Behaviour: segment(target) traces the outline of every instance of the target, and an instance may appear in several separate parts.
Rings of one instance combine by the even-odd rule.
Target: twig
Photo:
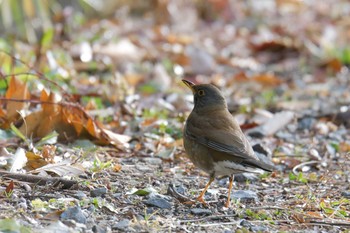
[[[292,170],[295,175],[299,175],[298,174],[296,170],[306,165],[317,164],[322,163],[319,161],[310,161],[302,163],[301,163],[297,165],[292,169],[294,170]]]
[[[262,206],[260,207],[249,207],[249,209],[255,210],[264,209],[266,210],[271,209],[287,210],[289,209],[285,208],[276,206]]]
[[[193,222],[206,221],[210,220],[223,218],[230,217],[236,217],[237,215],[238,214],[233,214],[231,215],[215,215],[204,217],[199,219],[195,219],[181,220],[178,222],[183,223],[189,223]]]
[[[170,183],[167,190],[167,194],[172,196],[176,198],[178,201],[182,203],[190,201],[190,199],[176,191],[176,189],[173,183]]]
[[[17,180],[18,181],[26,182],[30,183],[34,183],[38,185],[43,185],[51,184],[56,187],[61,187],[64,189],[68,189],[72,187],[74,185],[78,184],[78,182],[74,180],[69,180],[57,177],[47,177],[32,175],[24,174],[20,174],[3,171],[0,171],[0,177]]]
[[[240,223],[240,221],[235,221],[231,222],[223,222],[217,223],[201,224],[197,226],[206,227],[215,226],[230,225],[236,225]]]
[[[335,226],[346,227],[350,227],[350,222],[336,222],[320,221],[309,221],[310,224],[315,224],[324,225]]]
[[[62,101],[58,102],[46,101],[39,100],[27,99],[22,99],[10,98],[0,97],[0,100],[6,102],[28,102],[34,104],[50,104],[54,105],[67,106],[77,108],[83,108],[77,103],[73,103]]]

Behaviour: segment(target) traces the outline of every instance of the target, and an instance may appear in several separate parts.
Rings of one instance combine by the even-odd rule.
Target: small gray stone
[[[162,160],[159,158],[155,158],[150,157],[142,159],[148,164],[154,165],[158,165],[162,164]]]
[[[257,153],[255,153],[256,155],[259,159],[261,161],[272,166],[274,166],[273,162],[266,156],[263,154],[255,152]]]
[[[75,207],[69,208],[61,214],[60,219],[63,220],[73,220],[79,223],[85,224],[86,222],[86,218],[82,211],[80,207],[76,206]]]
[[[243,183],[248,181],[253,182],[258,180],[258,179],[257,175],[256,175],[252,173],[240,173],[242,174],[238,174],[234,175],[234,181]]]
[[[115,230],[126,231],[129,226],[130,221],[127,219],[123,219],[117,223],[111,227],[113,228],[111,229]]]
[[[122,193],[114,193],[112,196],[115,198],[120,198],[122,195]]]
[[[248,190],[240,190],[236,191],[232,194],[232,198],[236,200],[240,199],[242,201],[256,201],[258,200],[258,196],[257,196],[256,192],[255,192]]]
[[[181,183],[180,185],[175,186],[176,191],[181,194],[184,195],[186,193],[187,189],[188,188],[184,187]]]
[[[343,197],[350,198],[350,191],[343,191],[341,194]]]
[[[83,192],[81,191],[77,191],[74,195],[77,199],[82,200],[82,199],[87,197],[87,195]]]
[[[256,144],[252,147],[254,151],[264,155],[267,156],[271,154],[271,151],[266,147],[259,143]]]
[[[310,130],[312,128],[316,121],[314,118],[308,117],[304,117],[306,118],[303,118],[298,121],[298,126],[296,127],[300,130]]]
[[[91,212],[91,213],[95,211],[96,207],[92,204],[90,204],[86,210],[89,212]]]
[[[269,232],[269,229],[267,227],[260,225],[255,225],[250,222],[246,220],[242,220],[240,223],[240,225],[254,232]]]
[[[172,206],[170,202],[162,198],[158,197],[150,197],[148,200],[144,201],[145,204],[156,207],[163,209],[171,209],[171,205]]]
[[[108,231],[106,229],[101,227],[97,225],[94,225],[92,228],[93,233],[105,233]]]
[[[192,214],[197,215],[210,215],[212,212],[208,209],[196,208],[192,208],[191,211]]]
[[[107,193],[107,189],[104,187],[100,188],[98,188],[90,191],[91,198],[92,197],[99,197]]]

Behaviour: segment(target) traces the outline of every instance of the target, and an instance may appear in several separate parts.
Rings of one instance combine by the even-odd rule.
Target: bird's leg
[[[203,198],[203,197],[208,189],[210,185],[215,179],[215,175],[213,173],[211,176],[210,174],[210,178],[209,180],[205,187],[197,199],[197,201],[201,202],[204,205],[206,205],[206,203]],[[192,205],[195,204],[195,201],[187,201],[182,204],[188,205]]]
[[[225,208],[226,207],[228,208],[230,204],[230,197],[233,185],[234,176],[232,174],[229,178],[229,187],[228,191],[227,200],[225,204]]]
[[[215,180],[215,176],[213,175],[211,175],[209,180],[207,184],[197,199],[197,200],[205,205],[206,205],[205,201],[204,201],[203,197],[208,189],[211,183]]]

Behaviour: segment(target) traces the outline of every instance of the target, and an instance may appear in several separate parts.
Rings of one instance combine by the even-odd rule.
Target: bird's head
[[[227,105],[225,100],[222,94],[218,88],[213,85],[209,84],[202,84],[196,85],[193,83],[187,80],[182,80],[186,85],[188,87],[191,89],[194,96],[194,111],[199,111],[205,109],[223,108],[227,108]]]

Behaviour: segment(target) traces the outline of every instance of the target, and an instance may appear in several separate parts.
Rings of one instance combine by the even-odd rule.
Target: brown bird
[[[198,85],[186,80],[181,80],[192,90],[194,97],[194,107],[187,120],[184,128],[183,137],[185,150],[192,163],[210,175],[210,179],[206,186],[197,199],[199,201],[205,204],[203,197],[210,185],[217,176],[229,176],[229,185],[228,198],[225,206],[228,207],[230,203],[230,196],[233,184],[234,174],[246,172],[256,172],[259,170],[272,171],[274,167],[259,160],[246,137],[240,128],[237,122],[227,109],[226,101],[218,88],[210,84],[202,84]]]

